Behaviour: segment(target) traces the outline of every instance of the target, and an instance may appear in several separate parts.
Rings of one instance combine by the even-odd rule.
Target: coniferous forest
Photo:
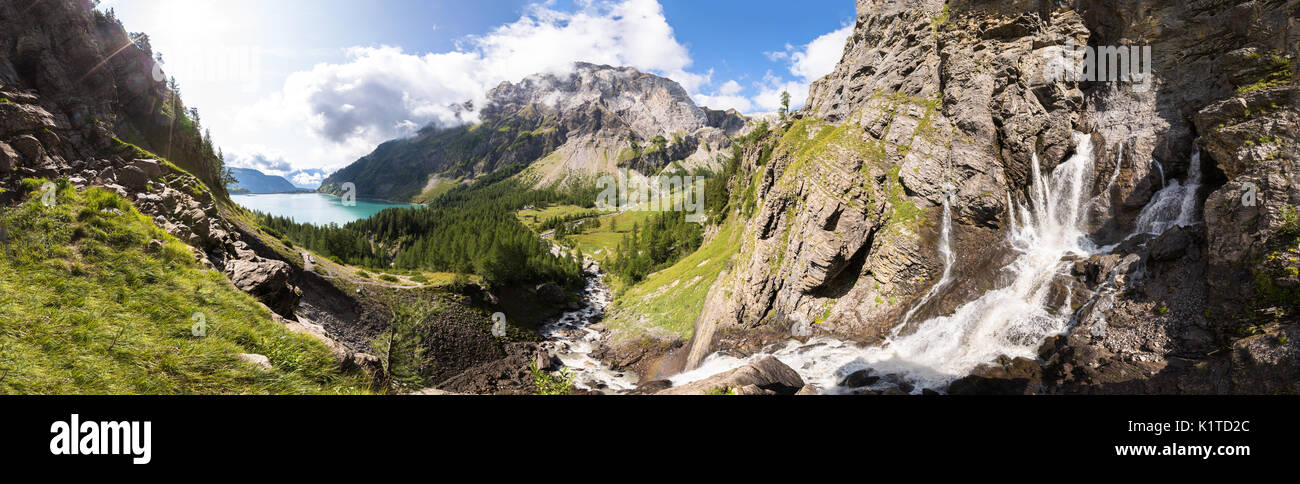
[[[517,219],[514,212],[529,204],[556,203],[593,207],[596,189],[576,185],[561,189],[531,190],[518,180],[508,178],[523,167],[499,171],[472,184],[454,188],[424,207],[386,210],[372,217],[343,225],[319,226],[295,222],[289,218],[256,213],[260,224],[323,256],[336,258],[344,263],[378,269],[394,268],[477,274],[493,285],[550,282],[572,287],[582,282],[582,264],[579,256],[552,253],[550,243],[541,240]]]

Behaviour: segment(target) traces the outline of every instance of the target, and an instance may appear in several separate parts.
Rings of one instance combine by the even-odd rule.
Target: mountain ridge
[[[517,83],[504,82],[490,91],[478,123],[447,128],[427,127],[412,137],[384,142],[370,154],[324,179],[320,191],[339,194],[343,183],[354,182],[359,197],[423,201],[452,185],[513,165],[527,165],[524,175],[535,186],[553,185],[630,169],[649,176],[674,164],[683,170],[714,168],[731,143],[730,137],[743,131],[747,120],[737,112],[710,110],[696,106],[684,89],[673,80],[629,68],[577,63],[569,74],[534,74]]]
[[[227,186],[231,193],[240,192],[258,194],[283,193],[289,193],[303,191],[310,191],[298,187],[283,177],[265,174],[258,170],[250,168],[230,168],[231,173],[237,181]]]

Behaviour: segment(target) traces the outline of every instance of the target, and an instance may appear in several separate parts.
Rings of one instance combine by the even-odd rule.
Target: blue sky
[[[856,14],[853,0],[814,0],[808,1],[742,0],[477,0],[473,2],[440,0],[102,0],[101,9],[113,8],[129,30],[147,32],[156,51],[163,53],[165,70],[179,81],[186,103],[197,107],[232,165],[255,168],[306,184],[361,157],[385,140],[407,135],[423,125],[459,123],[448,105],[482,98],[494,85],[538,72],[563,72],[574,60],[629,66],[678,80],[701,105],[753,113],[774,111],[780,91],[789,90],[800,105],[811,81],[829,72],[838,60]]]

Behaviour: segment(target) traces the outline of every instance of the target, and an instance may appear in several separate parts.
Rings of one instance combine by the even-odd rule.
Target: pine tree
[[[780,99],[781,102],[781,106],[779,111],[782,122],[786,122],[790,109],[790,105],[791,97],[789,91],[782,91]]]

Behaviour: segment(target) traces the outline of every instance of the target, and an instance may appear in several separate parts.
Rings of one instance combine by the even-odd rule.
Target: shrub
[[[575,376],[569,373],[567,369],[562,369],[558,372],[552,373],[541,370],[535,362],[531,362],[529,368],[534,378],[535,394],[540,395],[567,395],[571,393]]]

